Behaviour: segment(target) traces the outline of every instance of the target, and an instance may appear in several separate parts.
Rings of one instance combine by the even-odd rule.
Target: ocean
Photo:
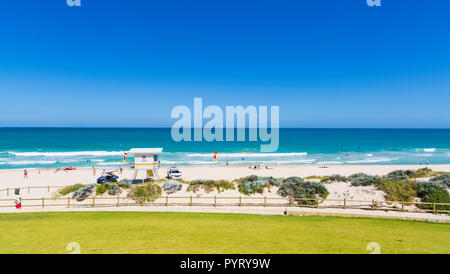
[[[49,168],[72,166],[77,167],[91,167],[124,166],[131,165],[131,157],[128,157],[127,162],[123,163],[123,153],[133,147],[162,147],[165,151],[160,155],[161,165],[224,165],[227,161],[233,165],[250,165],[259,164],[263,165],[322,164],[328,165],[339,164],[426,164],[427,159],[432,164],[450,164],[450,129],[280,129],[280,142],[278,151],[271,153],[259,153],[260,143],[247,141],[239,142],[176,142],[171,139],[170,128],[0,128],[0,169]],[[213,152],[217,152],[217,163],[213,161]]]

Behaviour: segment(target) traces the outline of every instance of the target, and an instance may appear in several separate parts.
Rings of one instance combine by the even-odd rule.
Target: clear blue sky
[[[1,2],[0,16],[0,126],[171,126],[170,110],[177,105],[193,106],[193,96],[202,97],[205,105],[279,105],[281,127],[450,127],[450,0],[382,0],[382,7],[368,7],[365,0],[219,0],[172,0],[168,1],[134,0],[82,0],[82,7],[68,7],[65,0],[14,0]]]

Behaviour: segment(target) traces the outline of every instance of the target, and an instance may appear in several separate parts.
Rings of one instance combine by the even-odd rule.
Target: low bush
[[[238,191],[246,195],[250,195],[255,193],[259,193],[262,194],[265,188],[269,186],[268,180],[260,179],[262,178],[258,178],[254,180],[245,180],[238,184]]]
[[[271,187],[272,186],[280,186],[283,181],[283,179],[280,179],[272,177],[263,177],[261,178],[267,179]]]
[[[444,175],[439,175],[431,179],[430,181],[440,183],[446,187],[449,188],[450,186],[450,174],[442,174]]]
[[[131,189],[127,196],[133,200],[137,203],[144,203],[145,201],[152,202],[159,198],[160,197],[162,192],[162,188],[158,185],[154,183],[147,183],[149,184],[141,185],[137,185],[131,188]]]
[[[335,174],[337,175],[326,176],[321,179],[322,184],[323,183],[336,182],[346,182],[350,180],[347,177],[340,175]]]
[[[304,177],[304,180],[317,179],[322,180],[326,178],[328,178],[328,176],[320,176],[316,175],[312,175],[310,176]]]
[[[104,194],[107,190],[106,186],[103,184],[101,184],[97,186],[96,189],[96,195],[100,195]]]
[[[351,183],[352,186],[362,186],[377,185],[380,179],[379,177],[369,175],[362,173],[356,173],[358,174],[354,174],[348,177],[348,179]]]
[[[86,186],[85,186],[77,190],[72,193],[72,198],[76,198],[78,201],[82,201],[86,198],[90,196],[92,194],[93,190],[96,186],[99,186],[96,184],[91,184]]]
[[[446,188],[443,184],[435,182],[422,182],[418,184],[417,191],[418,197],[420,197],[422,202],[437,203],[450,203],[450,196]],[[450,210],[450,205],[435,205],[436,210]],[[428,209],[432,209],[434,207],[431,205],[419,205],[420,208]]]
[[[290,177],[285,179],[278,190],[278,194],[283,197],[301,198],[314,199],[320,197],[324,199],[328,196],[329,193],[323,184],[318,182],[311,182],[305,181],[299,177]],[[301,200],[297,202],[300,204],[316,204],[316,201],[312,200]]]
[[[434,172],[430,169],[426,167],[424,168],[422,168],[415,171],[414,175],[410,176],[410,178],[423,178],[435,176],[435,172]]]
[[[386,178],[384,178],[378,181],[377,188],[380,190],[384,191],[386,200],[391,201],[397,201],[412,202],[417,195],[416,186],[416,182],[408,180],[398,181],[392,181]]]
[[[107,190],[109,195],[113,195],[114,196],[120,194],[122,190],[121,189],[118,184],[119,183],[106,183],[104,184]]]
[[[168,194],[172,194],[182,189],[182,184],[179,182],[174,180],[170,180],[165,182],[164,183],[162,187],[164,191]]]
[[[106,182],[106,183],[101,184],[97,185],[96,190],[96,195],[103,195],[106,191],[109,195],[113,195],[114,196],[121,193],[122,191],[122,190],[119,185],[119,183]]]
[[[414,176],[415,172],[416,171],[410,170],[396,170],[389,173],[388,172],[387,178],[392,181],[400,181],[409,180],[410,178],[410,177]]]
[[[237,180],[238,184],[238,191],[246,195],[250,195],[255,193],[259,193],[262,194],[267,186],[269,188],[272,186],[280,186],[281,182],[282,181],[272,177],[260,177],[255,175],[251,175]]]
[[[118,183],[119,187],[125,188],[126,189],[130,188],[131,184],[127,179],[124,179],[122,180]]]
[[[190,182],[187,191],[191,191],[195,193],[201,188],[203,188],[204,189],[207,194],[215,189],[220,193],[224,191],[224,190],[235,189],[235,187],[233,183],[229,181],[223,180],[204,180],[198,179],[200,180],[194,180]]]
[[[85,185],[78,183],[79,184],[70,185],[63,188],[58,191],[60,195],[66,195],[75,191],[85,186]]]

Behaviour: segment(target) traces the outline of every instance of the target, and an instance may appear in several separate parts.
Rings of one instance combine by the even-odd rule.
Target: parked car
[[[119,178],[119,177],[115,175],[112,171],[103,171],[100,177],[97,178],[97,184],[102,184],[108,182],[117,182]]]
[[[172,179],[182,179],[182,173],[177,169],[179,168],[174,167],[170,167],[167,173],[167,178]]]

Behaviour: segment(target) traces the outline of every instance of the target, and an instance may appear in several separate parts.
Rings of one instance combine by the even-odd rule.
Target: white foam
[[[98,165],[105,166],[114,165],[112,166],[121,165],[125,165],[125,163],[121,162],[102,162],[98,163]]]
[[[16,156],[29,157],[39,156],[50,157],[56,157],[58,156],[62,157],[67,156],[65,157],[74,156],[110,156],[123,155],[125,151],[75,151],[71,152],[8,152],[11,154]]]
[[[435,152],[436,150],[436,148],[424,148],[422,149],[416,149],[416,151],[431,152]]]
[[[289,157],[302,156],[306,156],[308,152],[302,152],[300,153],[219,153],[218,152],[217,157],[230,157],[228,158],[238,157],[242,158],[243,157],[255,158],[266,157]],[[189,153],[191,154],[186,154],[186,156],[191,157],[213,157],[213,153]]]
[[[346,161],[346,163],[369,163],[384,162],[388,162],[396,160],[398,160],[398,158],[381,158],[379,159],[366,159],[358,160]]]
[[[57,162],[55,161],[8,161],[4,162],[0,162],[1,165],[25,165],[42,164],[53,164]]]
[[[342,164],[345,162],[337,161],[319,161],[321,162],[317,162],[317,164]]]
[[[250,164],[294,164],[311,163],[315,162],[315,159],[307,159],[303,160],[272,160],[264,161],[266,160],[260,161],[261,160],[249,161],[244,160],[242,161],[238,161],[228,160],[229,164],[239,165]],[[161,160],[161,164],[175,164],[196,165],[207,165],[219,163],[223,164],[227,161],[223,160],[219,160],[215,163],[213,160],[209,161],[185,161],[181,160],[177,161],[166,161]]]

